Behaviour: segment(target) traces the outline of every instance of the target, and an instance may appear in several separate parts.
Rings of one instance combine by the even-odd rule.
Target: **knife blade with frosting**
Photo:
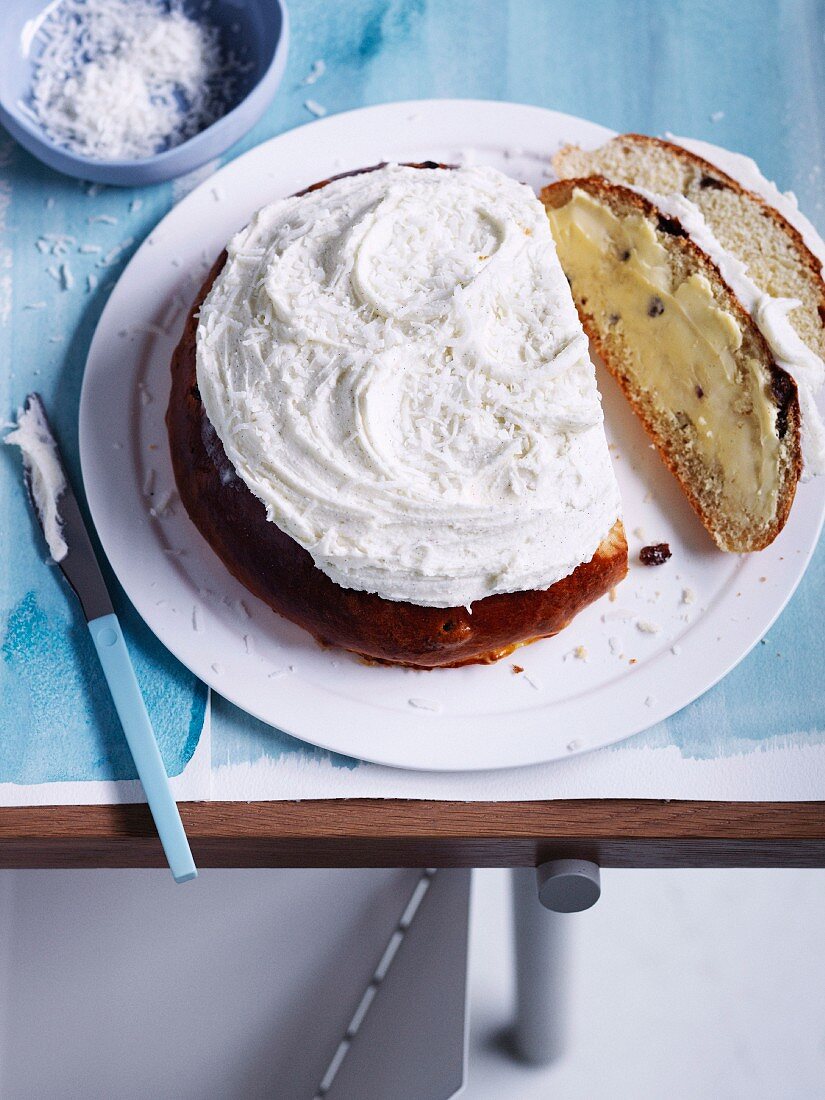
[[[79,599],[167,859],[176,883],[196,878],[197,872],[171,787],[117,617],[76,498],[68,479],[40,396],[32,392],[19,412],[16,427],[4,437],[6,443],[18,446],[22,452],[25,486],[51,555]]]

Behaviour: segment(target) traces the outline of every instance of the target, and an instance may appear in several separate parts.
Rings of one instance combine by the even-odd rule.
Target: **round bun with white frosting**
[[[528,189],[493,170],[391,165],[338,178],[265,208],[233,239],[206,281],[172,362],[173,386],[167,418],[176,481],[188,513],[232,573],[275,610],[323,640],[375,660],[427,667],[494,660],[527,641],[553,634],[625,575],[627,555],[592,364],[541,205]]]

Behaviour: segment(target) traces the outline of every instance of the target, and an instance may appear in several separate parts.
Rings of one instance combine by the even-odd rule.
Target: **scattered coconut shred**
[[[34,67],[30,107],[49,138],[73,153],[98,160],[141,159],[184,142],[226,112],[235,90],[235,76],[246,68],[222,53],[216,27],[187,18],[179,0],[60,0],[41,25],[36,40],[41,49]]]

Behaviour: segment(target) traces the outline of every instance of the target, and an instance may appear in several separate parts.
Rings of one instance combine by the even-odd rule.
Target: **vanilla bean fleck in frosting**
[[[601,406],[584,336],[557,256],[544,209],[530,189],[489,168],[422,169],[395,165],[330,182],[319,190],[268,205],[229,244],[227,261],[201,308],[197,337],[197,379],[204,407],[238,476],[265,506],[268,518],[309,552],[318,568],[342,586],[426,606],[459,606],[496,593],[547,588],[591,558],[619,515],[619,496],[604,437]]]

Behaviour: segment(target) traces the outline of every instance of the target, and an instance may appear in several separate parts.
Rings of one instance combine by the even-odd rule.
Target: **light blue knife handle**
[[[197,872],[176,803],[128,652],[120,624],[115,614],[109,614],[89,621],[88,625],[107,681],[166,856],[175,881],[180,883],[196,878]]]

